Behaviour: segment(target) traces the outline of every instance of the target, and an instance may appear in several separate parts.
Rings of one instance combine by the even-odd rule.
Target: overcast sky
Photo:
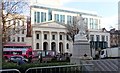
[[[61,5],[64,7],[75,8],[75,9],[79,9],[82,10],[80,9],[85,10],[95,11],[99,14],[98,15],[102,17],[102,22],[101,25],[102,23],[101,27],[104,27],[109,30],[109,29],[114,28],[118,29],[116,28],[118,28],[117,23],[118,25],[118,1],[120,0],[59,0],[61,1]]]
[[[32,0],[33,2],[31,3],[35,2],[39,3],[44,4],[54,5],[55,7],[60,6],[62,8],[67,7],[65,8],[69,8],[86,11],[86,10],[89,11],[96,11],[99,17],[100,15],[102,18],[101,23],[101,27],[108,29],[108,30],[112,28],[116,28],[116,29],[118,28],[117,23],[118,25],[118,1],[120,0]]]

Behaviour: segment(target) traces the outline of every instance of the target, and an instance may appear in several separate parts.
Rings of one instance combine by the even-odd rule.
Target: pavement
[[[90,66],[86,66],[84,67],[84,71],[89,71],[87,73],[91,72],[92,73],[120,73],[120,59],[101,59],[99,60],[82,60],[81,63],[84,64],[93,64],[93,65],[91,68]]]

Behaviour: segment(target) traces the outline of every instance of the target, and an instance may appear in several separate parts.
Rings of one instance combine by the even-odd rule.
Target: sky
[[[113,28],[114,28],[118,29],[118,25],[117,27],[118,21],[118,1],[120,0],[60,0],[62,7],[72,8],[80,10],[81,10],[96,11],[98,15],[102,17],[101,22],[101,27],[103,28],[107,28],[105,29],[109,30]]]

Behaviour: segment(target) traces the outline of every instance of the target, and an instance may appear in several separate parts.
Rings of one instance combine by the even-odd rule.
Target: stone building
[[[72,41],[68,35],[67,34],[68,31],[65,26],[54,21],[48,21],[50,22],[45,22],[33,25],[32,28],[32,42],[33,50],[42,50],[46,51],[44,50],[49,50],[56,51],[58,53],[71,53],[72,45]]]

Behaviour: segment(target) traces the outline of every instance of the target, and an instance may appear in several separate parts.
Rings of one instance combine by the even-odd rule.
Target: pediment
[[[44,23],[43,23],[39,26],[45,27],[58,28],[67,28],[65,26],[59,23],[55,22],[46,22]]]

